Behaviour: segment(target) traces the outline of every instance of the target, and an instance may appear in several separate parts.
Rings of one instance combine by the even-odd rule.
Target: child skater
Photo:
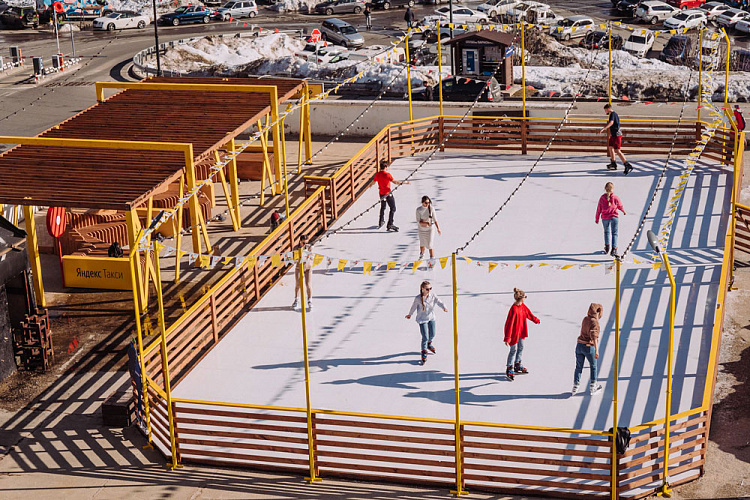
[[[418,233],[420,249],[420,254],[419,259],[423,260],[425,249],[429,250],[429,255],[430,259],[434,259],[433,241],[434,230],[433,232],[433,225],[437,230],[438,234],[442,234],[437,220],[434,207],[433,207],[429,196],[422,196],[421,205],[416,210],[416,219],[418,227]]]
[[[416,296],[408,313],[405,319],[410,319],[413,313],[417,311],[416,320],[420,329],[422,339],[421,344],[421,364],[425,365],[427,357],[427,350],[434,354],[436,351],[432,344],[435,334],[435,322],[434,309],[436,305],[447,312],[447,309],[443,302],[432,292],[432,286],[429,281],[423,281],[420,287],[420,293]]]
[[[526,321],[530,319],[536,324],[540,324],[540,320],[532,314],[528,307],[524,304],[525,294],[521,289],[514,288],[514,297],[515,301],[509,310],[504,329],[505,333],[504,342],[506,346],[509,346],[510,350],[507,360],[506,376],[512,381],[514,380],[514,373],[523,374],[528,373],[528,370],[522,366],[522,355],[524,344],[524,339],[528,337],[527,325]]]
[[[571,392],[574,396],[579,390],[579,386],[583,368],[584,361],[587,360],[590,367],[590,384],[589,389],[591,396],[599,393],[602,389],[602,385],[597,383],[597,370],[599,353],[598,349],[600,329],[599,319],[601,318],[603,309],[602,305],[597,303],[591,303],[588,310],[587,316],[583,319],[580,334],[577,340],[575,353],[576,357],[576,365],[574,375],[574,384]]]
[[[614,194],[614,186],[612,182],[605,183],[605,193],[600,197],[597,208],[595,219],[597,225],[601,216],[604,232],[604,254],[610,254],[610,231],[612,240],[611,255],[617,258],[617,241],[619,221],[618,220],[618,209],[624,215],[626,215],[623,205],[619,197]]]

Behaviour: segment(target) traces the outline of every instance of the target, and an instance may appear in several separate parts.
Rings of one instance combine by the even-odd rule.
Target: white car
[[[736,23],[734,27],[736,31],[747,34],[750,34],[750,19],[744,19]]]
[[[478,11],[483,13],[491,18],[495,18],[506,15],[521,2],[518,0],[489,0],[488,2],[480,4],[477,8]]]
[[[348,59],[348,51],[346,48],[333,45],[323,41],[315,43],[307,43],[304,49],[296,54],[297,57],[307,61],[321,63],[334,63]]]
[[[106,16],[94,19],[93,24],[93,30],[102,30],[113,31],[117,29],[124,29],[133,28],[142,29],[152,22],[149,17],[132,12],[112,12]]]
[[[724,27],[729,29],[733,27],[740,21],[750,18],[750,13],[739,9],[729,9],[718,17],[716,20],[719,26]]]
[[[644,22],[647,22],[655,26],[658,22],[662,22],[676,14],[679,10],[663,2],[656,0],[650,0],[648,1],[643,1],[635,11],[635,18],[639,19]]]
[[[463,7],[457,7],[453,6],[453,22],[460,24],[474,23],[487,24],[489,20],[487,15],[477,11]],[[440,16],[442,23],[450,19],[450,7],[442,7],[434,11],[437,16]]]
[[[665,28],[678,30],[698,28],[699,29],[705,26],[708,20],[705,13],[701,12],[696,9],[683,10],[663,22]]]
[[[253,18],[258,15],[258,8],[254,0],[232,0],[223,5],[224,6],[218,9],[214,15],[214,19],[225,21],[232,19],[239,19],[244,17]]]
[[[626,40],[622,48],[627,52],[638,57],[645,57],[647,53],[651,50],[655,41],[655,37],[652,31],[648,30],[640,30],[638,31],[634,31]]]
[[[572,38],[583,37],[594,30],[596,26],[592,18],[585,16],[571,16],[559,22],[559,24],[550,28],[550,34],[554,37],[561,40],[569,40]]]
[[[716,2],[709,2],[702,5],[699,9],[705,12],[708,20],[712,21],[725,12],[732,8],[727,5],[722,3]]]
[[[532,8],[536,8],[545,7],[549,8],[549,6],[540,2],[532,1],[526,1],[517,4],[513,9],[508,12],[508,16],[516,22],[519,22],[527,19],[527,14]]]

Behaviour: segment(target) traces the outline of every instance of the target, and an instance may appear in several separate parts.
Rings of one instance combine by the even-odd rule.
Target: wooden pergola
[[[193,192],[200,181],[196,173],[196,163],[218,161],[221,152],[227,154],[236,151],[235,138],[254,127],[267,130],[260,138],[265,158],[264,175],[277,192],[281,192],[286,173],[284,154],[283,121],[279,112],[280,106],[293,98],[302,98],[301,123],[306,130],[300,134],[300,156],[304,140],[306,156],[310,157],[309,94],[306,80],[295,79],[252,78],[232,79],[159,77],[136,83],[99,82],[96,86],[98,103],[35,137],[0,137],[0,143],[16,145],[0,155],[0,204],[23,206],[36,296],[40,305],[45,304],[36,231],[32,207],[37,206],[112,210],[126,215],[128,245],[133,251],[143,226],[141,218],[148,224],[153,216],[153,196],[167,189],[170,184],[179,182],[180,197]],[[232,158],[219,171],[234,227],[237,231],[241,222],[236,161]],[[196,194],[188,201],[194,253],[202,253],[201,234],[208,253],[211,246]],[[147,254],[144,264],[137,258],[137,287],[144,308],[149,274],[154,272]],[[270,165],[266,138],[270,128],[274,162]],[[103,91],[109,87],[120,90],[105,100]],[[182,202],[175,217],[182,221]]]

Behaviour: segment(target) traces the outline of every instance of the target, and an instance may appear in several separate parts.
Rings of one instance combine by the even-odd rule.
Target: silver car
[[[364,46],[364,39],[351,24],[336,18],[332,18],[324,21],[321,26],[321,37],[325,40],[342,45],[348,48],[356,48]]]
[[[243,17],[254,18],[258,13],[258,8],[254,0],[242,0],[234,1],[235,0],[227,2],[223,7],[217,9],[214,18],[218,20],[227,21],[233,18],[238,19]]]
[[[358,14],[362,12],[365,6],[363,0],[329,0],[315,5],[315,12],[320,14],[331,15],[335,13],[353,13]]]
[[[650,23],[651,25],[655,25],[659,22],[663,22],[678,12],[679,10],[663,2],[656,0],[651,0],[649,1],[643,1],[635,11],[635,18],[640,19],[641,21]]]

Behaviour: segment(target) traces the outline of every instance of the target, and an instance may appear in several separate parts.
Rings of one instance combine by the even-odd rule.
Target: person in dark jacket
[[[586,359],[590,367],[590,394],[594,395],[602,391],[602,385],[597,383],[597,371],[599,354],[598,347],[599,343],[600,327],[599,321],[602,315],[603,309],[602,305],[597,303],[591,303],[588,310],[587,316],[583,319],[579,337],[578,337],[575,351],[576,355],[576,366],[574,374],[574,384],[571,393],[574,395],[579,392],[579,388],[584,362]]]
[[[407,28],[412,28],[415,20],[415,15],[413,11],[412,11],[410,7],[407,7],[407,8],[404,15],[404,20],[405,20],[407,24]]]
[[[366,23],[366,28],[367,30],[371,30],[372,26],[371,19],[372,10],[371,12],[371,5],[369,2],[365,4],[365,8],[364,11],[363,11]]]

